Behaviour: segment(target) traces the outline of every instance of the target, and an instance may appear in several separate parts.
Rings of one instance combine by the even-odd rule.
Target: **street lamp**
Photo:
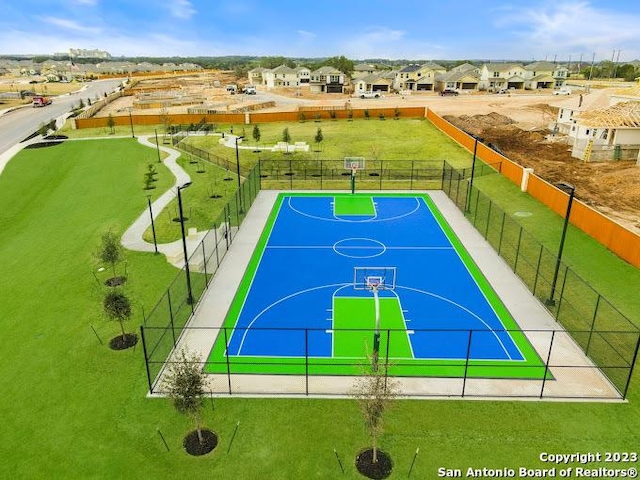
[[[161,157],[160,153],[159,144],[158,138],[157,129],[154,130],[155,134],[156,146],[157,151],[158,163],[162,162],[161,161]]]
[[[151,222],[153,237],[155,254],[158,254],[157,242],[153,215],[151,203],[151,195],[147,195],[148,205]]]
[[[570,214],[575,191],[575,186],[565,182],[556,183],[556,186],[569,195],[569,198],[565,215],[565,219],[558,252],[554,274],[552,282],[550,296],[545,303],[550,306],[554,306],[556,302],[554,298],[556,287],[563,251],[565,239],[569,222]]]
[[[193,298],[191,284],[190,274],[187,249],[185,232],[184,221],[183,208],[182,203],[181,190],[186,188],[190,186],[192,182],[187,182],[181,186],[177,187],[177,192],[179,207],[179,211],[181,230],[183,247],[183,251],[185,263],[185,269],[187,285],[187,304],[193,304]]]
[[[240,209],[239,213],[242,214],[243,212],[242,198],[241,185],[240,168],[239,155],[238,140],[244,139],[244,136],[236,136],[235,140],[236,160],[237,174],[238,188],[238,192],[240,199]]]
[[[469,213],[471,193],[473,186],[474,175],[476,162],[477,150],[478,143],[479,139],[476,135],[473,135],[474,139],[474,145],[472,165],[471,175],[466,198],[465,213]]]
[[[133,123],[132,118],[132,107],[129,107],[128,110],[129,115],[131,132],[132,138],[135,138]]]

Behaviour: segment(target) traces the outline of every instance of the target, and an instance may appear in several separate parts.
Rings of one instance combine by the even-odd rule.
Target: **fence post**
[[[222,327],[224,331],[225,345],[225,356],[227,369],[228,387],[229,392],[230,396],[232,394],[232,390],[230,372],[230,366],[228,350],[228,340],[227,327]]]
[[[209,280],[207,277],[207,260],[205,248],[204,243],[204,238],[202,242],[201,241],[202,249],[203,261],[204,267],[205,281],[205,285],[207,285],[209,284]]]
[[[516,245],[516,252],[513,270],[515,272],[517,271],[517,267],[519,255],[519,252],[521,240],[523,229],[521,226],[520,228],[518,237],[518,241]]]
[[[506,216],[506,214],[503,210],[503,215],[501,225],[499,241],[498,248],[498,253],[501,257],[501,247],[503,239],[504,232],[504,228]]]
[[[598,295],[590,328],[587,344],[585,349],[585,353],[588,357],[589,353],[589,350],[593,332],[595,325],[599,304],[601,297],[600,293]]]
[[[174,348],[176,345],[176,341],[173,317],[172,307],[170,293],[170,289],[167,289],[167,295],[168,303],[170,318],[170,325],[172,334],[173,344]]]
[[[626,384],[623,393],[623,400],[627,399],[626,398],[632,377],[634,368],[637,360],[640,348],[640,333],[638,336],[634,353],[632,360],[630,364],[629,372]]]
[[[144,326],[140,325],[140,330],[144,356],[145,360],[145,364],[149,389],[150,393],[153,393],[153,388],[150,371],[149,364],[149,360],[146,346],[146,342],[144,332]]]
[[[215,252],[216,256],[216,271],[219,267],[220,263],[219,258],[218,243],[217,228],[218,228],[214,222],[213,228],[214,227],[213,231],[214,231]]]
[[[413,190],[414,171],[414,160],[412,160],[411,163],[411,167],[410,184],[410,190]]]
[[[305,393],[307,397],[309,394],[309,373],[308,352],[308,328],[305,328]]]
[[[538,261],[536,267],[536,271],[533,288],[532,292],[535,296],[536,289],[539,276],[540,265],[544,247],[543,246],[541,243],[538,257]]]
[[[549,364],[553,346],[555,334],[556,332],[557,331],[553,330],[550,342],[549,349],[547,357],[545,364],[545,369],[541,387],[540,395],[539,398],[542,399],[546,381],[547,376],[549,368]]]
[[[472,341],[472,334],[473,330],[469,330],[469,336],[466,355],[465,362],[463,381],[461,396],[463,399],[465,395],[465,394],[468,371],[470,352]]]
[[[490,222],[492,207],[492,203],[494,202],[490,202],[489,205],[487,217],[487,222],[485,230],[485,234],[484,236],[485,240],[487,239]]]

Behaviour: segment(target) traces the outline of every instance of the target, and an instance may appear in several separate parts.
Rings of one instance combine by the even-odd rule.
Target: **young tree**
[[[316,147],[316,151],[319,151],[320,145],[323,140],[324,136],[323,138],[322,128],[318,127],[314,140],[317,145]]]
[[[357,401],[361,411],[367,431],[372,441],[373,457],[373,464],[377,463],[378,459],[378,438],[383,434],[383,417],[385,412],[398,394],[398,385],[394,379],[388,377],[388,364],[379,363],[376,370],[372,366],[366,369],[363,375],[357,379],[353,391],[353,396]]]
[[[106,314],[111,320],[119,322],[122,334],[122,341],[124,342],[127,335],[124,329],[124,322],[130,319],[132,312],[131,303],[128,297],[123,292],[116,290],[112,290],[108,292],[103,301],[103,307]]]
[[[115,119],[111,113],[110,112],[107,121],[107,125],[110,129],[110,134],[114,134]]]
[[[253,138],[256,143],[259,143],[261,136],[261,134],[259,126],[256,123],[253,128],[252,135]]]
[[[108,231],[102,234],[102,243],[99,251],[98,252],[98,256],[101,261],[110,265],[112,269],[113,276],[111,280],[115,282],[116,276],[115,265],[122,260],[122,248],[119,242],[117,235],[111,231]]]
[[[196,428],[199,443],[203,444],[205,440],[203,433],[201,417],[204,399],[208,385],[206,375],[200,367],[200,358],[194,353],[190,353],[186,349],[182,349],[178,354],[178,358],[170,364],[167,375],[164,382],[173,405],[177,411],[190,417],[193,421]]]
[[[289,143],[291,140],[291,138],[288,127],[287,127],[283,130],[282,137],[282,141],[286,143]]]

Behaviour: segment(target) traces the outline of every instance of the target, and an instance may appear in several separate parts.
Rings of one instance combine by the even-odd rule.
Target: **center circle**
[[[333,250],[339,255],[350,258],[371,258],[379,256],[386,252],[386,246],[379,241],[368,238],[348,238],[336,242],[333,246]]]

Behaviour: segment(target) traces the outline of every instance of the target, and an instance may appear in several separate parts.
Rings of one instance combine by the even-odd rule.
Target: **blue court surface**
[[[280,194],[254,253],[210,356],[207,372],[231,371],[248,373],[319,374],[352,374],[371,359],[376,327],[376,304],[373,292],[365,286],[368,281],[386,283],[387,288],[378,290],[379,305],[378,328],[380,339],[379,356],[389,363],[392,374],[411,376],[460,376],[526,378],[541,378],[545,373],[542,363],[526,338],[429,197],[418,194]]]

